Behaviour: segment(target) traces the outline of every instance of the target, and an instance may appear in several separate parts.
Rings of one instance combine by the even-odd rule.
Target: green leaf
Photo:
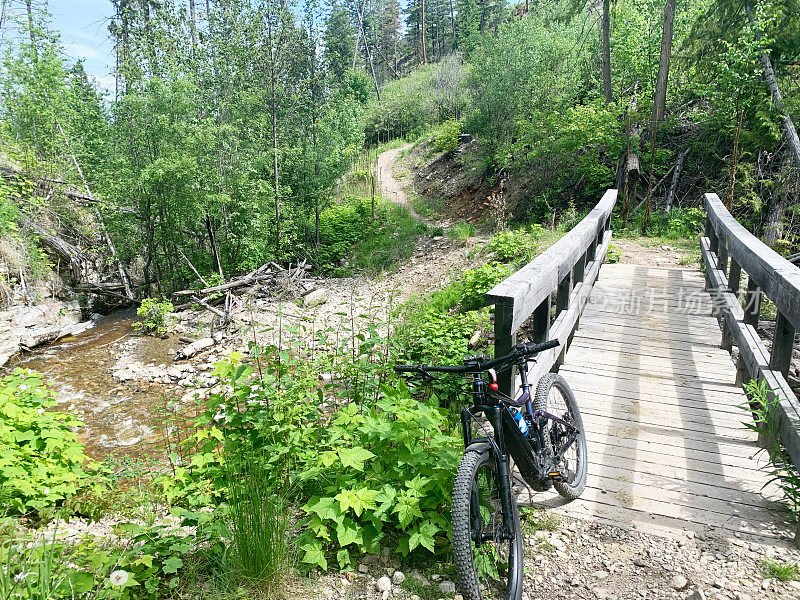
[[[165,560],[162,567],[162,571],[167,574],[173,574],[178,572],[178,571],[184,564],[181,558],[174,556],[172,556]]]
[[[337,561],[339,565],[340,569],[348,569],[352,567],[350,554],[347,549],[341,548],[337,553]]]
[[[413,521],[415,517],[421,517],[423,516],[419,506],[419,499],[403,492],[400,496],[394,509],[392,512],[397,514],[401,528],[406,529],[409,524]]]
[[[304,553],[302,560],[303,563],[309,564],[315,566],[319,566],[323,571],[327,570],[328,566],[321,544],[317,542],[311,542],[304,545],[300,548]]]
[[[339,454],[339,458],[343,466],[353,468],[359,471],[363,471],[365,462],[375,456],[372,452],[362,447],[354,447],[340,450]]]
[[[351,544],[356,544],[360,546],[363,544],[363,537],[359,526],[349,519],[344,519],[341,523],[337,524],[336,530],[338,542],[340,546],[344,547]]]

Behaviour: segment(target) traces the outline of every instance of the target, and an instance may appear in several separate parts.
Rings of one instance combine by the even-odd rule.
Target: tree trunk
[[[603,0],[602,29],[603,81],[605,102],[609,104],[612,100],[611,67],[610,58],[610,0]]]
[[[786,210],[789,204],[789,195],[786,190],[781,190],[778,196],[770,203],[764,228],[762,238],[767,245],[773,246],[776,242],[782,238],[784,229],[784,219]]]
[[[740,135],[742,126],[744,109],[741,107],[736,131],[735,136],[733,153],[729,184],[729,188],[725,203],[727,210],[732,211],[737,166]]]
[[[452,47],[455,48],[456,32],[456,23],[454,13],[454,0],[449,0],[450,16],[451,24],[453,39]],[[528,0],[526,0],[526,14],[527,12],[527,4]]]
[[[26,4],[26,9],[27,13],[32,55],[35,60],[37,54],[36,47],[36,43],[34,27],[34,22],[32,8],[32,0],[25,0]]]
[[[33,231],[41,240],[44,244],[61,257],[69,262],[73,276],[76,281],[80,281],[83,276],[86,261],[86,257],[81,250],[70,243],[60,238],[53,233],[26,217],[23,222],[23,226]]]
[[[199,41],[197,25],[196,0],[189,0],[190,16],[190,28],[193,46],[193,50],[196,52],[197,48],[199,45]]]
[[[638,146],[638,137],[640,134],[640,125],[636,122],[632,122],[631,113],[637,112],[638,104],[638,97],[634,88],[634,94],[631,99],[628,108],[628,115],[626,131],[627,142],[625,154],[621,157],[620,164],[622,172],[618,179],[622,183],[623,197],[622,215],[623,222],[627,223],[628,216],[630,211],[630,190],[635,189],[640,173],[640,162],[639,155],[631,144],[631,137],[636,136]]]
[[[666,0],[664,10],[664,18],[659,66],[656,85],[654,104],[654,122],[663,117],[665,108],[667,85],[674,25],[674,17],[676,4],[676,0]]]
[[[760,58],[762,65],[765,79],[769,87],[774,105],[782,115],[784,134],[797,169],[800,170],[800,140],[793,121],[791,117],[786,109],[781,91],[779,87],[775,73],[773,69],[771,60],[767,52],[762,52]],[[745,6],[748,17],[752,25],[756,24],[752,15],[752,10],[748,1]],[[756,40],[760,40],[761,35],[760,32],[756,32]]]
[[[281,216],[279,186],[277,124],[277,114],[276,65],[277,53],[273,42],[272,3],[267,4],[270,8],[267,16],[268,22],[268,33],[271,57],[270,64],[270,85],[272,121],[273,166],[274,172],[274,190],[276,225],[276,240],[275,247],[277,260],[279,258],[280,250],[280,232]]]
[[[422,56],[423,64],[427,64],[426,41],[426,25],[425,4],[425,0],[421,0],[421,34]]]
[[[667,194],[665,205],[665,213],[669,212],[675,200],[681,173],[686,157],[691,149],[687,149],[680,152],[677,158],[670,187]]]

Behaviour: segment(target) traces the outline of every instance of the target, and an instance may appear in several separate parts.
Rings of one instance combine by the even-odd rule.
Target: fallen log
[[[67,261],[71,267],[73,275],[77,280],[82,277],[87,259],[86,255],[78,248],[37,223],[28,217],[23,220],[23,226],[29,229],[35,233],[47,247]]]
[[[665,212],[668,213],[673,205],[675,198],[677,194],[677,190],[683,166],[685,159],[691,148],[687,148],[679,153],[676,163],[674,166],[674,171],[672,181],[666,197],[665,208]]]
[[[174,360],[176,361],[191,358],[202,351],[215,345],[216,341],[212,336],[207,338],[202,338],[191,343],[176,352]]]

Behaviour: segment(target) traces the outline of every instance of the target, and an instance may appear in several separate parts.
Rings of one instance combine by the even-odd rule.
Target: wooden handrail
[[[781,439],[796,468],[800,468],[800,403],[786,379],[791,363],[796,329],[800,326],[800,269],[772,250],[743,227],[729,212],[716,194],[705,194],[706,222],[705,233],[701,238],[702,257],[706,270],[707,285],[712,294],[716,313],[722,322],[722,347],[730,350],[735,342],[739,350],[737,369],[737,385],[751,379],[765,381],[773,399],[779,397],[776,414]],[[776,305],[777,313],[772,349],[769,353],[757,332],[761,301],[764,294]],[[741,271],[748,273],[749,282],[746,292],[741,291]]]
[[[487,293],[486,302],[495,306],[494,324],[495,342],[495,357],[507,354],[516,342],[516,334],[522,324],[533,316],[533,341],[540,342],[557,337],[563,345],[540,354],[529,375],[532,382],[561,362],[571,338],[606,255],[611,238],[610,223],[611,214],[617,198],[617,189],[610,189],[587,216],[550,248]],[[499,388],[508,395],[512,390],[513,375],[510,370],[498,375]],[[556,311],[551,322],[551,297],[555,294]]]

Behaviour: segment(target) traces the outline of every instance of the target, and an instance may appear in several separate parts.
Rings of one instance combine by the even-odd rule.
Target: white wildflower
[[[118,586],[123,586],[128,581],[129,575],[127,571],[118,569],[114,571],[110,574],[109,578],[111,585]]]

